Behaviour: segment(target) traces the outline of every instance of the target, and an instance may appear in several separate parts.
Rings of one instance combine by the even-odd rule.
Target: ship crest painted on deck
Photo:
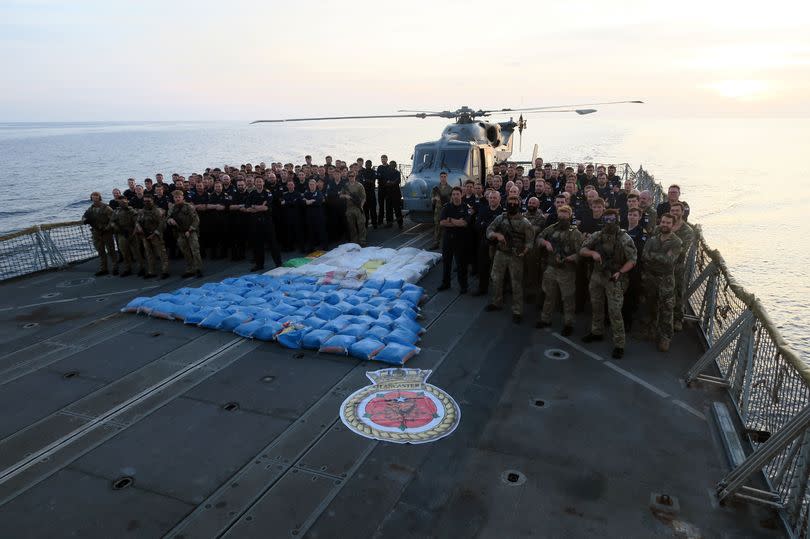
[[[398,368],[389,368],[366,373],[372,384],[355,391],[341,404],[340,417],[344,424],[355,433],[367,438],[402,444],[418,444],[432,442],[449,435],[457,428],[461,415],[460,407],[451,396],[441,389],[425,382],[433,371],[429,370]]]

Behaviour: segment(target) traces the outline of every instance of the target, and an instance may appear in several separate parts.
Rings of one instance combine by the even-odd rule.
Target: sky
[[[411,0],[406,2],[298,0],[159,1],[97,0],[0,0],[0,122],[139,120],[250,120],[326,114],[386,114],[401,108],[444,110],[466,105],[476,108],[522,107],[642,98],[647,104],[633,112],[640,116],[810,116],[810,2],[799,0],[748,1],[682,0],[672,2],[584,0],[548,1]]]

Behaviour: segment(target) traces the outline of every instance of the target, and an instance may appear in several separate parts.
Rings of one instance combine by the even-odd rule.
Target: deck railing
[[[695,241],[688,255],[684,299],[688,320],[694,321],[705,339],[708,350],[684,377],[687,384],[697,381],[726,388],[742,425],[742,434],[753,450],[732,462],[733,470],[717,484],[717,496],[722,501],[735,498],[771,507],[778,511],[790,534],[795,537],[807,537],[808,531],[810,443],[810,367],[786,342],[758,299],[734,279],[719,251],[710,248],[697,224]],[[647,171],[640,169],[632,175],[638,189],[650,190],[656,203],[665,199],[665,192]],[[754,487],[755,477],[761,470],[767,489]]]
[[[79,221],[32,226],[0,237],[0,281],[45,270],[65,267],[71,263],[88,260],[98,255],[93,245],[90,228]]]

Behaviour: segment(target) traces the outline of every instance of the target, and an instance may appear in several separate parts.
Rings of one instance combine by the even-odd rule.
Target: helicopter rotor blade
[[[279,123],[290,122],[313,121],[332,120],[355,119],[369,119],[392,118],[423,118],[435,116],[439,114],[421,112],[416,114],[377,115],[363,115],[343,116],[321,117],[295,118],[267,120],[259,120],[251,122],[250,124],[265,123]]]
[[[402,110],[397,110],[397,112],[402,113],[418,113],[437,114],[442,114],[442,111],[432,111],[418,110],[414,110],[400,109]]]
[[[551,106],[519,108],[505,108],[496,110],[486,111],[487,112],[529,112],[540,111],[570,107],[581,107],[599,105],[606,105],[630,103],[639,104],[644,102],[640,100],[629,100],[627,101],[618,101],[594,103],[574,104]]]
[[[598,111],[597,109],[564,109],[560,110],[546,110],[528,111],[521,114],[549,113],[558,113],[575,112],[580,115],[584,115],[593,113]]]

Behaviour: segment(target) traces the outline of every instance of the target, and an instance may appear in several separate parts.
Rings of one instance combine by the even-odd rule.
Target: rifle
[[[617,239],[612,250],[608,256],[608,254],[602,242],[600,242],[591,249],[595,251],[600,255],[602,261],[600,265],[603,272],[606,271],[611,277],[618,272],[621,267],[617,260],[616,253],[618,239]]]
[[[348,194],[351,200],[357,207],[361,207],[359,195],[352,193],[349,189],[347,183],[343,183],[345,184],[341,188],[341,194]]]

